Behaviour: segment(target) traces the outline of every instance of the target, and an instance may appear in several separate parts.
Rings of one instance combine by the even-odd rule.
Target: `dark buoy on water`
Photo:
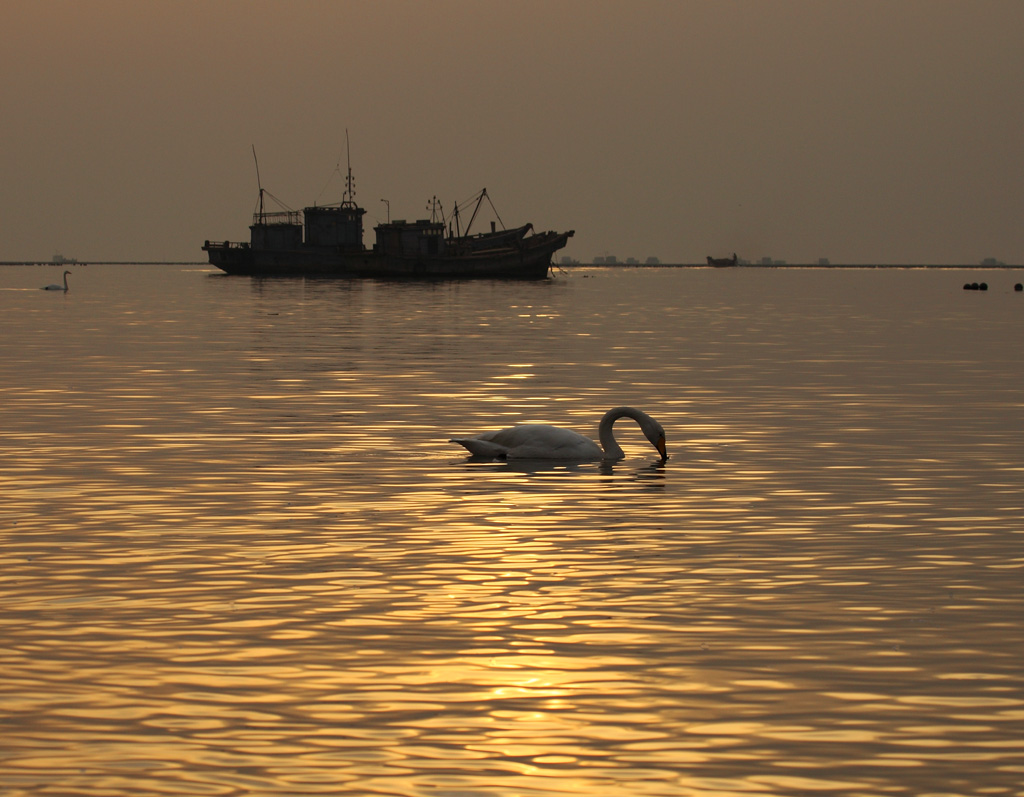
[[[1014,287],[1014,291],[1019,292],[1024,291],[1024,287],[1021,283],[1017,283]]]
[[[988,290],[988,286],[987,283],[983,282],[978,285],[979,290],[986,291]]]

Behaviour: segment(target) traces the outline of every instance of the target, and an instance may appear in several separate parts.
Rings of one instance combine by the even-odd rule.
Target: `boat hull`
[[[328,248],[303,247],[285,250],[254,248],[249,245],[227,242],[206,242],[202,249],[208,253],[210,263],[228,274],[261,277],[360,278],[397,279],[514,279],[537,280],[547,278],[554,252],[564,247],[573,231],[565,233],[544,233],[519,240],[516,245],[443,256],[404,256],[381,254],[375,250],[339,251]]]

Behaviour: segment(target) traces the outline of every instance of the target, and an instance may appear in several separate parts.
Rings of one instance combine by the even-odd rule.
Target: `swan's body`
[[[485,432],[472,437],[454,438],[449,440],[464,446],[472,455],[508,459],[611,460],[622,459],[625,455],[613,436],[613,424],[619,418],[628,417],[637,421],[646,437],[658,450],[664,462],[667,458],[664,429],[659,423],[642,411],[629,407],[617,407],[606,413],[599,424],[600,444],[572,430],[542,424],[526,424],[495,431]]]
[[[67,292],[69,288],[68,287],[67,276],[72,273],[68,271],[63,271],[63,285],[57,284],[51,284],[42,288],[43,290],[52,291],[62,291]]]

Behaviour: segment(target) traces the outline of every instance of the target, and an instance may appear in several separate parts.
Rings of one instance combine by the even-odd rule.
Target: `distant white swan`
[[[72,273],[69,271],[63,271],[63,285],[57,284],[51,284],[43,287],[42,289],[49,291],[62,291],[67,292],[69,288],[68,287],[67,276]]]
[[[667,460],[665,432],[661,424],[642,411],[629,407],[617,407],[607,412],[600,421],[599,430],[600,444],[572,430],[542,424],[526,424],[495,431],[485,432],[471,437],[451,438],[449,442],[459,443],[476,456],[508,459],[617,460],[626,456],[613,436],[613,424],[619,418],[628,417],[637,421],[645,436],[658,451],[663,461]]]

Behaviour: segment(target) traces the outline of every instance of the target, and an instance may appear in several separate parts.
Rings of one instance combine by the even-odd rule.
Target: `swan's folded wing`
[[[525,459],[555,459],[578,460],[601,459],[602,449],[594,442],[571,430],[540,424],[524,424],[514,427],[481,433],[473,437],[451,439],[467,448],[474,455],[494,458]]]
[[[596,443],[572,430],[541,424],[525,424],[493,432],[488,432],[477,436],[504,446],[507,458],[524,459],[554,459],[577,460],[600,459],[603,451]]]
[[[448,441],[457,443],[465,447],[472,455],[477,456],[497,458],[506,456],[508,450],[505,446],[486,440],[481,439],[477,437],[471,437],[467,438],[452,438]]]

